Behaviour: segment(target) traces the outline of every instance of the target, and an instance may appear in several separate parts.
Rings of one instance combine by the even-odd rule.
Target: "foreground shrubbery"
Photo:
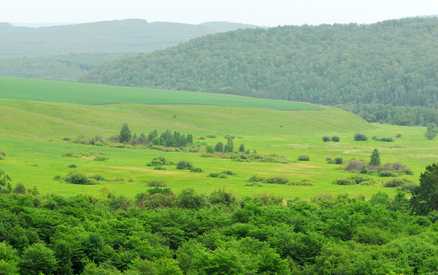
[[[411,200],[403,193],[398,193],[393,199],[383,193],[376,194],[369,200],[358,198],[321,196],[310,203],[297,200],[286,200],[266,195],[257,198],[245,198],[239,201],[231,194],[221,190],[205,196],[189,188],[176,195],[163,182],[150,182],[146,191],[137,195],[134,200],[108,194],[104,200],[86,196],[65,197],[51,195],[42,197],[34,190],[27,192],[23,185],[10,188],[11,179],[2,171],[0,179],[0,253],[0,274],[16,275],[63,274],[81,274],[85,275],[104,274],[114,275],[153,274],[359,274],[433,274],[437,273],[438,245],[438,164],[428,167],[420,179],[420,186],[413,189]]]
[[[402,194],[392,199],[383,194],[377,194],[370,201],[340,197],[336,199],[324,197],[311,203],[292,201],[286,202],[274,198],[264,197],[238,201],[229,193],[220,190],[208,196],[196,194],[193,190],[186,190],[176,196],[165,184],[153,182],[145,193],[137,195],[135,200],[110,195],[104,201],[84,196],[71,197],[0,194],[0,274],[211,274],[390,274],[422,274],[435,272],[438,253],[438,227],[433,216],[426,217],[409,214],[409,202]]]

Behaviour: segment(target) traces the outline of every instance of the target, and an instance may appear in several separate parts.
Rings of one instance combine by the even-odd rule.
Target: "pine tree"
[[[220,142],[216,144],[215,148],[215,152],[218,152],[223,153],[224,151],[224,146],[222,142]]]
[[[371,156],[369,165],[372,166],[377,167],[381,165],[380,153],[379,152],[377,149],[373,149],[375,150],[373,151]]]
[[[241,144],[239,148],[239,152],[241,153],[245,153],[246,149],[245,151],[245,147],[244,144]]]

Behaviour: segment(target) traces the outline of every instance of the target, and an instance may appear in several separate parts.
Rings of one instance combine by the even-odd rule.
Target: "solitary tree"
[[[420,185],[413,190],[411,200],[411,205],[414,211],[418,214],[427,214],[434,210],[438,210],[438,164],[434,164],[427,167],[425,172],[421,175],[420,180]]]
[[[222,152],[220,153],[224,152],[224,146],[222,142],[220,142],[216,144],[215,149],[216,152]]]
[[[436,126],[437,125],[431,124],[429,126],[428,124],[427,130],[425,135],[427,139],[432,140],[436,138],[434,137],[436,137],[438,133],[438,130]]]
[[[376,167],[381,165],[380,153],[379,152],[377,149],[374,149],[370,158],[370,162],[369,165],[372,166]]]
[[[119,140],[122,143],[127,143],[131,140],[132,136],[131,130],[130,129],[127,123],[124,123],[120,131]]]

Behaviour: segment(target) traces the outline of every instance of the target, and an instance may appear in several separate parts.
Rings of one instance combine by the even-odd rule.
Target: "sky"
[[[149,21],[165,21],[195,24],[210,21],[225,21],[245,23],[266,26],[338,23],[371,23],[388,19],[417,16],[438,15],[438,0],[213,0],[59,0],[1,0],[0,22],[35,24],[56,23],[77,23],[119,19],[136,18],[145,19]]]

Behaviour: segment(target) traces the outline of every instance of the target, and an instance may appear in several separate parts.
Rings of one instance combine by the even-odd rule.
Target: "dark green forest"
[[[406,125],[436,122],[436,108],[438,101],[438,46],[438,17],[428,17],[387,21],[369,25],[343,24],[312,26],[288,26],[266,29],[250,29],[212,35],[192,40],[173,48],[121,60],[94,70],[85,78],[89,81],[130,86],[147,86],[216,92],[345,106],[372,121],[381,121]],[[381,105],[384,105],[387,113],[382,113]]]
[[[259,197],[237,199],[230,193],[220,190],[207,195],[198,194],[189,188],[176,195],[162,182],[150,182],[144,193],[137,195],[134,200],[106,193],[104,198],[98,199],[87,196],[66,197],[53,195],[40,196],[36,189],[27,190],[21,183],[14,186],[5,172],[0,172],[0,274],[46,275],[55,274],[115,275],[120,274],[350,274],[436,274],[438,270],[438,187],[437,183],[438,165],[431,165],[421,177],[419,186],[411,194],[401,193],[392,198],[383,193],[378,193],[368,200],[358,198],[321,196],[310,202],[295,200],[287,201],[267,195]]]

